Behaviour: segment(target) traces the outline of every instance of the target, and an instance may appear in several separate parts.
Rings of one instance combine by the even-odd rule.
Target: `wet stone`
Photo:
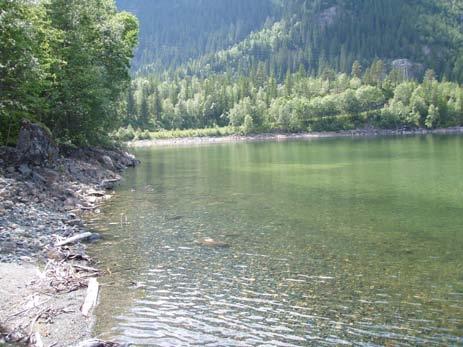
[[[3,202],[3,205],[4,209],[12,209],[14,207],[14,203],[12,201],[8,200],[7,200]]]
[[[17,248],[17,244],[15,242],[9,241],[5,241],[7,242],[2,242],[0,246],[0,253],[11,253],[15,252]]]
[[[18,170],[23,176],[28,177],[32,172],[32,171],[27,164],[21,164],[18,169]]]

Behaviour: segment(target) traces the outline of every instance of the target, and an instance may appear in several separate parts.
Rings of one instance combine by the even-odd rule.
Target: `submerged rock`
[[[119,179],[105,179],[100,183],[100,187],[107,190],[111,190],[115,188],[116,184],[121,180]]]
[[[215,240],[211,238],[204,238],[199,240],[198,239],[197,243],[202,246],[216,248],[228,248],[231,246],[227,243],[222,241]]]

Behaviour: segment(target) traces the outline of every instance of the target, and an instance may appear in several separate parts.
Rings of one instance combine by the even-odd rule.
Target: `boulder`
[[[15,148],[4,146],[0,147],[0,157],[4,163],[1,165],[5,166],[12,165],[16,164],[19,160],[19,153],[17,149]]]
[[[59,181],[60,175],[57,171],[50,169],[44,168],[41,170],[41,174],[44,178],[47,184],[51,185]]]
[[[100,159],[101,163],[107,168],[110,170],[114,170],[115,169],[114,166],[112,159],[107,155],[103,155]]]
[[[20,161],[22,162],[40,165],[41,164],[52,162],[57,159],[59,151],[53,140],[49,131],[40,125],[27,121],[23,121],[19,135],[16,148],[19,153]]]
[[[116,185],[120,180],[121,179],[105,179],[100,183],[100,187],[103,189],[110,190],[114,189]]]
[[[32,174],[32,170],[30,168],[27,164],[24,163],[19,166],[18,170],[24,177],[28,177]]]
[[[4,209],[12,209],[14,207],[14,203],[10,200],[5,200],[4,199],[3,204]]]

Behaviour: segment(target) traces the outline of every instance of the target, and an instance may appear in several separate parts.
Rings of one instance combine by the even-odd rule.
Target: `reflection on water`
[[[94,226],[105,234],[105,240],[93,249],[105,268],[109,270],[98,311],[97,333],[103,338],[115,338],[141,346],[330,346],[346,344],[364,346],[463,345],[463,181],[463,137],[428,137],[393,139],[342,139],[305,142],[232,144],[187,148],[156,148],[137,152],[144,165],[128,174],[125,182]],[[208,236],[231,244],[227,250],[199,247],[194,241]]]

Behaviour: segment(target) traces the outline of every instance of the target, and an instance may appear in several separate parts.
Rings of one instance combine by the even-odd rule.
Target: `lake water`
[[[104,285],[98,310],[96,332],[100,337],[133,343],[137,346],[333,346],[341,345],[372,346],[463,345],[463,136],[423,136],[419,137],[243,143],[205,146],[142,149],[135,152],[144,164],[125,175],[125,181],[92,226],[105,236],[92,250],[110,274],[103,279]],[[217,249],[198,246],[195,241],[205,237],[229,243],[231,248]]]

